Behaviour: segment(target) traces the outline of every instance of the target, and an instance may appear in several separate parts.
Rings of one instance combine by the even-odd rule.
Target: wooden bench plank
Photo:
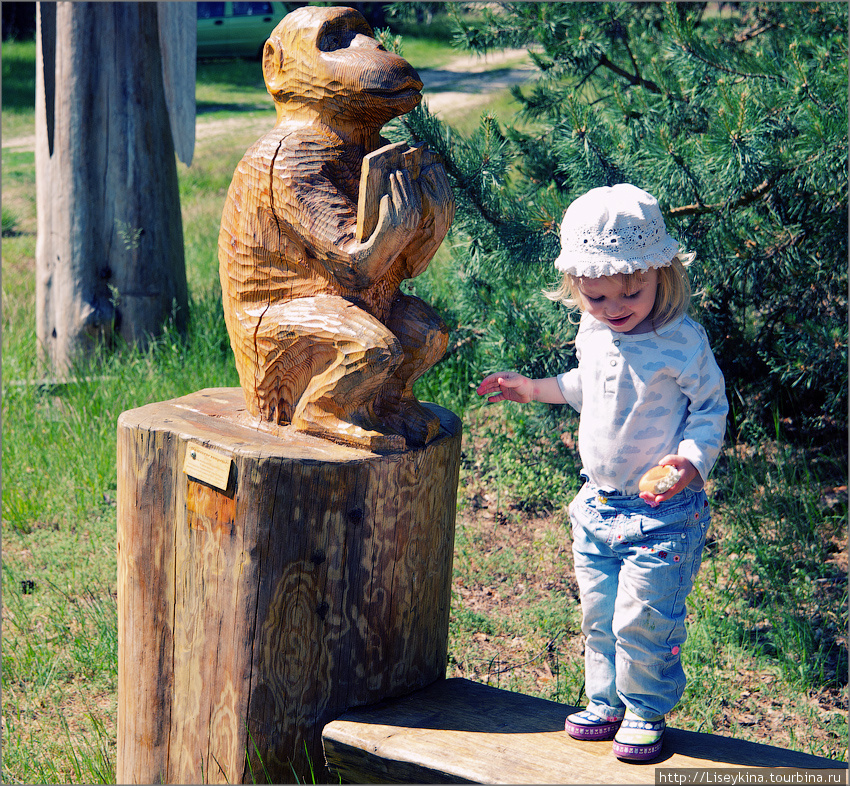
[[[345,783],[655,784],[655,767],[678,768],[787,767],[811,769],[835,769],[848,767],[843,762],[722,736],[668,728],[661,756],[643,764],[621,762],[613,756],[610,742],[588,742],[573,740],[563,731],[565,717],[577,708],[456,678],[439,681],[410,695],[350,711],[324,727],[323,741],[327,765]]]

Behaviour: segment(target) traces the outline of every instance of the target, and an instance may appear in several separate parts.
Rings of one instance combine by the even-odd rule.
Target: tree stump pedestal
[[[441,435],[425,447],[384,455],[338,445],[281,428],[262,431],[246,412],[241,388],[211,389],[122,413],[118,423],[118,586],[119,674],[117,778],[118,783],[327,782],[321,738],[323,726],[347,710],[417,690],[445,676],[455,514],[461,431],[460,420],[447,410],[426,404],[441,417]]]

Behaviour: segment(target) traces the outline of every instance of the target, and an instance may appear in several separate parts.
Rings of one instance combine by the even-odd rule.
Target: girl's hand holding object
[[[640,492],[639,496],[652,507],[656,507],[661,502],[671,498],[689,485],[697,475],[697,470],[689,460],[677,455],[669,455],[661,459],[658,466],[654,467],[644,474],[639,483]]]
[[[659,465],[654,467],[644,474],[639,483],[640,491],[655,495],[659,495],[669,490],[677,483],[682,474],[672,466],[668,465]]]

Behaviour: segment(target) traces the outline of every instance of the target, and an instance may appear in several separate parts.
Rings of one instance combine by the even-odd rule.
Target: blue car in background
[[[263,46],[269,35],[282,18],[301,3],[267,2],[197,2],[197,57],[202,58],[234,57],[261,58]]]

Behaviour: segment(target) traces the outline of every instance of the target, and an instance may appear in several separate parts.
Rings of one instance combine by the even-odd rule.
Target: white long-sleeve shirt
[[[584,473],[596,487],[626,494],[638,494],[638,479],[667,454],[678,454],[690,460],[699,473],[690,488],[701,489],[718,456],[725,434],[725,423],[728,410],[723,377],[711,350],[703,327],[686,315],[655,331],[639,334],[616,333],[586,312],[582,316],[576,342],[578,367],[556,377],[565,401],[580,412],[579,449]]]

